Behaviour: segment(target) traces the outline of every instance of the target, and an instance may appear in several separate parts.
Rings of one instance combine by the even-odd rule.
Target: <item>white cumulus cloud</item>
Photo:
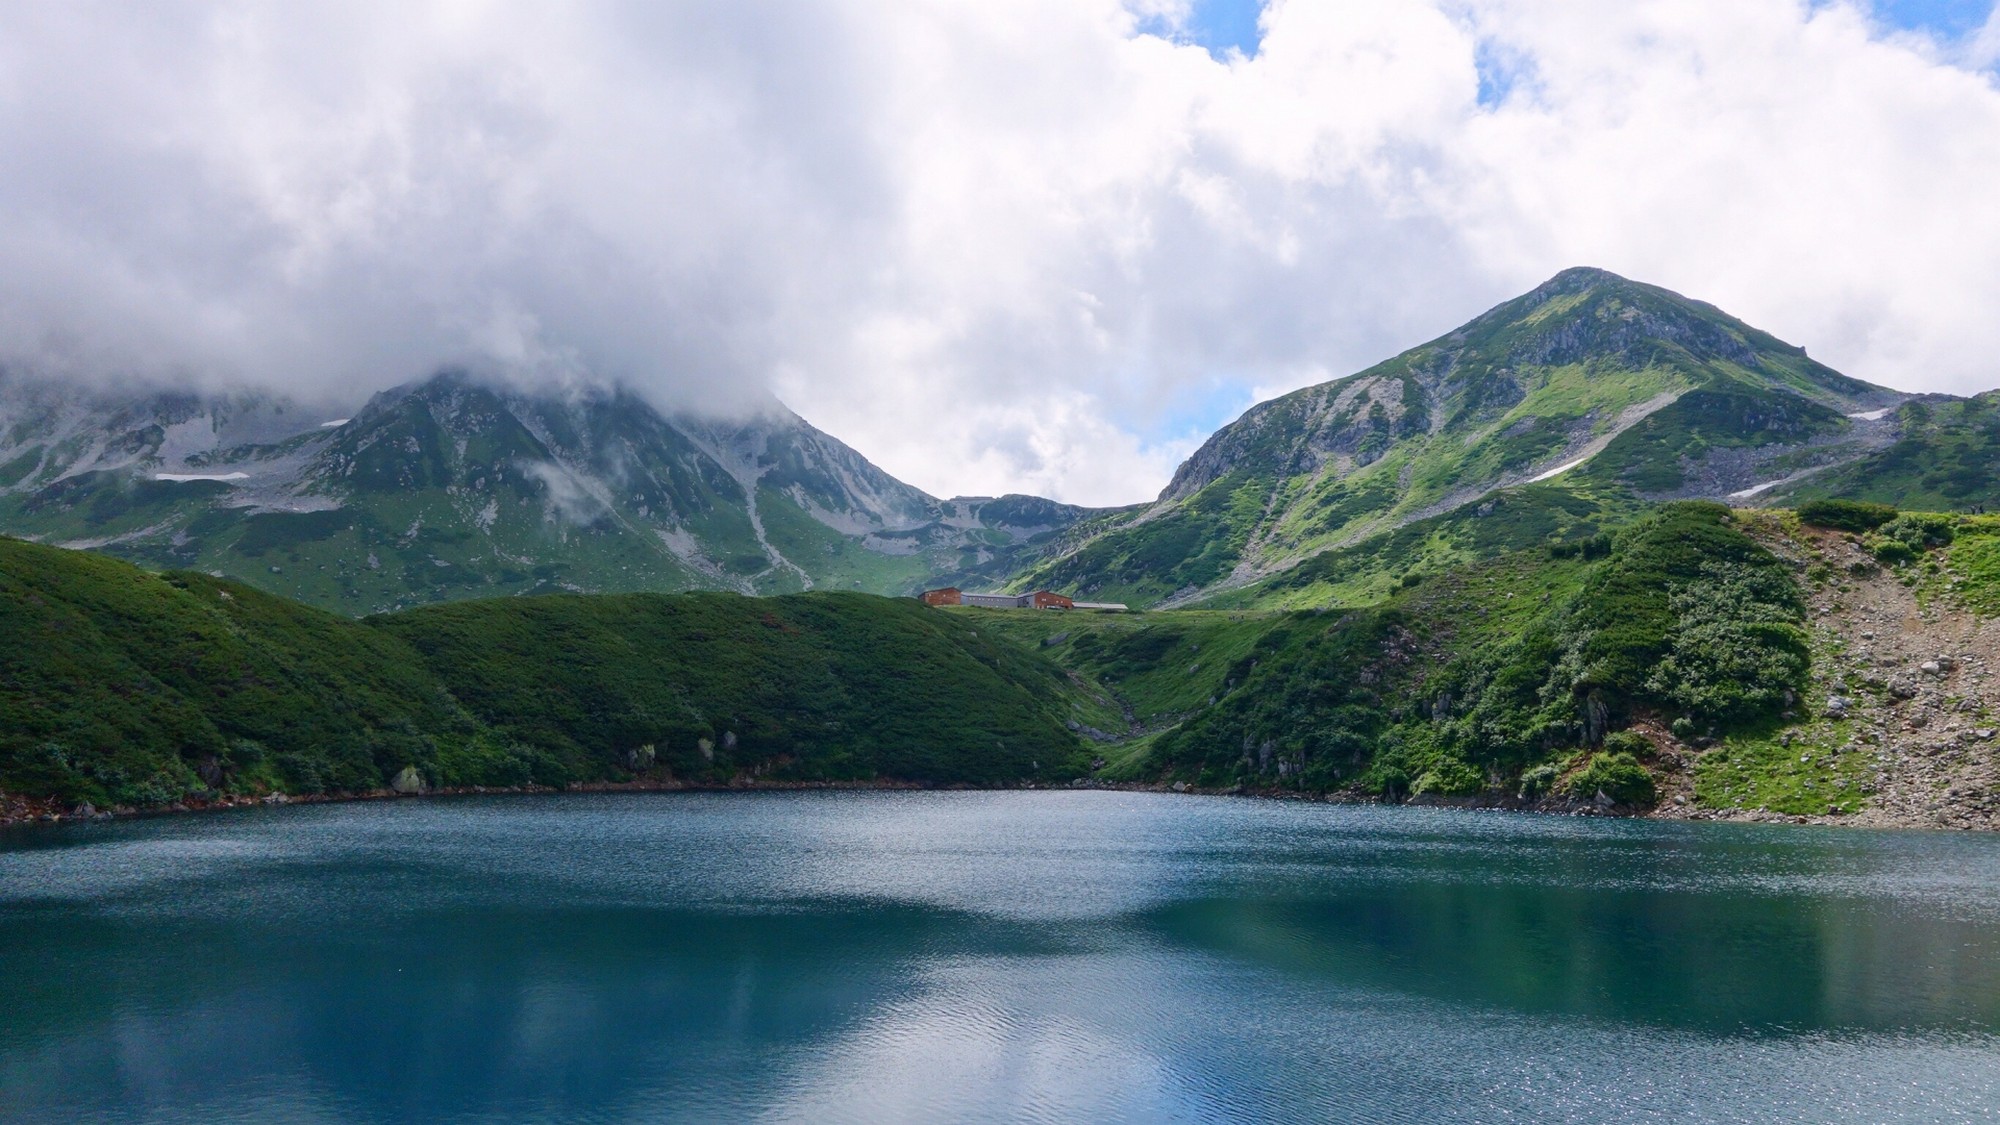
[[[1749,0],[1273,0],[1256,55],[1222,57],[1145,31],[1186,25],[1183,0],[1017,0],[988,4],[781,0],[766,4],[444,0],[324,5],[166,1],[139,7],[81,0],[0,9],[0,358],[95,379],[177,379],[356,395],[459,363],[525,381],[626,380],[668,404],[727,409],[769,390],[894,473],[938,494],[1026,490],[1099,504],[1148,498],[1201,434],[1187,402],[1236,402],[1364,366],[1442,331],[1571,264],[1598,265],[1716,302],[1853,375],[1909,389],[1966,392],[2000,384],[2000,79],[2000,17],[1952,44],[1888,29],[1860,4]]]

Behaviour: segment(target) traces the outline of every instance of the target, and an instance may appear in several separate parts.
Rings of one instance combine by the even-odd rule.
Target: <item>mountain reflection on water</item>
[[[0,1118],[176,1121],[1079,1120],[1979,1120],[2000,1100],[2000,840],[1968,835],[1547,818],[1106,793],[813,793],[479,798],[267,810],[0,833]]]

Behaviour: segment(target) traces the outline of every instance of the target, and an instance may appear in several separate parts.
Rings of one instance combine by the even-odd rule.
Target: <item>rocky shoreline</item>
[[[1867,814],[1806,816],[1755,809],[1719,809],[1665,804],[1649,809],[1572,798],[1525,800],[1492,794],[1465,798],[1422,796],[1403,802],[1387,802],[1372,796],[1344,791],[1308,792],[1293,790],[1204,789],[1183,784],[1098,782],[1084,779],[1066,785],[968,786],[893,782],[759,782],[719,785],[653,780],[589,783],[562,789],[550,787],[451,787],[410,794],[383,789],[355,793],[224,797],[208,800],[197,799],[156,808],[99,810],[85,806],[67,810],[54,803],[0,795],[0,829],[160,817],[262,807],[486,795],[552,795],[568,793],[623,792],[939,791],[1077,791],[1144,792],[1349,805],[1450,809],[1538,815],[1858,827],[1890,829],[1931,828],[1992,831],[1992,825],[1909,822]]]
[[[1799,816],[1760,810],[1679,807],[1666,804],[1650,809],[1619,805],[1608,801],[1552,797],[1528,800],[1495,794],[1461,797],[1420,796],[1399,803],[1352,791],[1312,792],[1283,789],[1207,789],[1182,783],[1109,782],[1083,778],[1066,784],[1031,783],[1002,786],[944,785],[898,781],[831,781],[797,782],[746,780],[722,785],[688,783],[673,779],[642,779],[633,781],[581,783],[570,787],[444,787],[409,793],[387,788],[358,792],[300,795],[274,794],[193,799],[160,807],[99,810],[87,805],[66,809],[54,802],[0,794],[0,829],[150,818],[263,807],[428,799],[481,795],[512,796],[631,792],[955,791],[960,792],[1053,791],[1136,792],[1333,804],[1488,811],[1544,816],[1575,816],[1906,828],[1936,825],[1889,823],[1863,816]]]
[[[1067,784],[1030,783],[1006,786],[939,785],[894,781],[844,782],[783,782],[760,780],[720,785],[684,783],[676,780],[644,779],[635,781],[585,783],[561,789],[543,786],[435,788],[416,793],[384,789],[337,794],[235,796],[190,800],[160,807],[99,810],[87,805],[66,809],[54,802],[0,795],[0,829],[37,825],[73,824],[265,807],[483,795],[545,795],[606,792],[773,792],[826,790],[849,791],[1097,791],[1161,793],[1195,796],[1222,796],[1349,805],[1436,807],[1558,815],[1645,817],[1649,812],[1601,802],[1553,798],[1531,802],[1498,797],[1462,798],[1419,797],[1407,802],[1386,802],[1371,796],[1341,791],[1318,793],[1279,789],[1203,789],[1180,783],[1103,782],[1083,778]],[[1773,817],[1789,822],[1803,818]]]
[[[832,781],[792,782],[759,779],[738,781],[720,785],[691,783],[669,778],[647,778],[624,782],[587,782],[561,788],[546,786],[495,787],[481,786],[427,788],[418,792],[385,788],[364,791],[293,795],[280,793],[193,798],[158,807],[97,809],[87,804],[66,808],[60,802],[0,794],[0,829],[39,824],[83,823],[119,819],[132,819],[263,807],[487,795],[546,795],[600,792],[715,792],[853,790],[886,791],[972,789],[981,787],[936,785],[889,780],[848,782]],[[1006,788],[1050,788],[1034,786]]]

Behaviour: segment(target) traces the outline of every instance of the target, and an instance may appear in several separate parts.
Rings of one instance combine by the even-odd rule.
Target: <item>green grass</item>
[[[1618,507],[1562,487],[1530,485],[1500,492],[1456,510],[1408,525],[1347,548],[1329,551],[1260,582],[1210,598],[1204,604],[1222,608],[1301,608],[1372,605],[1394,597],[1400,589],[1463,566],[1551,543],[1584,543],[1604,529],[1632,519],[1631,506]]]
[[[769,541],[788,559],[806,568],[812,576],[815,589],[905,594],[919,591],[928,585],[938,569],[932,557],[918,549],[903,555],[889,554],[868,549],[860,540],[843,534],[818,521],[786,495],[767,489],[759,489],[759,515]]]
[[[1578,471],[1588,480],[1625,485],[1641,494],[1673,493],[1686,483],[1685,468],[1717,450],[1745,449],[1805,442],[1838,433],[1852,426],[1838,411],[1811,399],[1747,382],[1718,380],[1681,396],[1676,402],[1654,413],[1613,440],[1595,459]]]
[[[1830,693],[1889,703],[1887,693],[1855,670],[1834,676],[1820,675],[1801,687],[1797,722],[1770,721],[1729,734],[1695,761],[1694,774],[1696,804],[1721,809],[1762,809],[1792,815],[1852,814],[1867,806],[1876,748],[1857,741],[1863,725],[1824,714]],[[1985,615],[2000,615],[2000,517],[1918,512],[1895,513],[1835,506],[1802,509],[1798,517],[1782,510],[1749,514],[1742,518],[1764,522],[1763,532],[1774,537],[1796,534],[1808,510],[1816,513],[1817,526],[1850,524],[1910,535],[1917,543],[1908,556],[1887,564],[1923,604],[1946,600]],[[1818,669],[1840,668],[1846,642],[1827,626],[1812,629],[1812,661]],[[1825,588],[1839,587],[1845,576],[1820,567],[1810,572],[1807,579]],[[1867,546],[1884,537],[1854,529],[1849,536]],[[1943,544],[1937,528],[1949,528],[1952,541]]]
[[[1775,732],[1730,737],[1698,758],[1694,768],[1696,803],[1709,808],[1763,809],[1790,815],[1853,814],[1867,804],[1866,786],[1873,757],[1872,748],[1847,741],[1851,723],[1823,719],[1787,730],[1788,741]]]
[[[1120,614],[955,609],[947,611],[982,632],[1042,651],[1081,679],[1097,697],[1115,701],[1092,725],[1111,732],[1124,729],[1124,708],[1142,729],[1153,729],[1205,708],[1235,687],[1231,672],[1282,618],[1282,614],[1191,611]]]
[[[580,526],[547,517],[541,500],[496,490],[468,495],[439,491],[383,492],[337,510],[306,513],[262,513],[210,506],[224,484],[133,482],[113,474],[90,474],[69,493],[0,497],[0,523],[41,539],[107,541],[101,549],[145,566],[217,573],[315,605],[356,615],[451,599],[580,589],[677,591],[715,583],[684,564],[650,535],[626,534],[611,526]],[[147,528],[177,522],[187,531],[184,536],[140,535]],[[91,521],[100,512],[115,512],[99,524]],[[494,516],[483,531],[479,523],[489,510]]]
[[[1983,616],[2000,618],[2000,517],[1966,517],[1960,523],[1958,533],[1944,554],[1950,592],[1962,604]]]
[[[1208,586],[1226,577],[1234,568],[1247,539],[1262,514],[1270,480],[1247,472],[1228,475],[1212,483],[1180,506],[1143,524],[1118,528],[1090,542],[1082,550],[1031,569],[1010,585],[1019,589],[1041,588],[1074,591],[1078,597],[1148,606],[1184,588]]]

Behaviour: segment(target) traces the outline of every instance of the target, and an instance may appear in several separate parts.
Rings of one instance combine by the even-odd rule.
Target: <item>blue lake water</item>
[[[1014,792],[598,795],[423,800],[263,810],[0,833],[0,1120],[173,1122],[1080,1121],[1971,1121],[2000,1117],[2000,840],[1988,836],[1555,818],[1128,794]]]

